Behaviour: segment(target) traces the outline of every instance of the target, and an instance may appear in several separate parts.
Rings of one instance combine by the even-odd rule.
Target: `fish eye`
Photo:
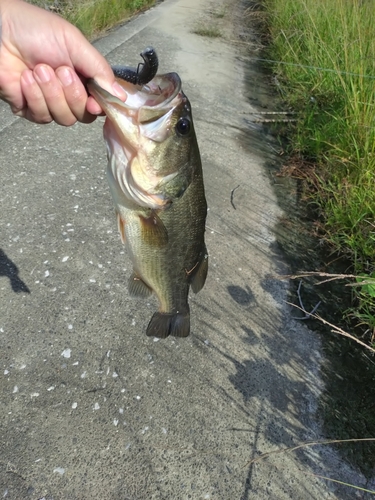
[[[191,123],[189,119],[187,118],[180,118],[177,123],[176,126],[176,130],[179,135],[183,136],[187,135],[190,131],[191,127]]]

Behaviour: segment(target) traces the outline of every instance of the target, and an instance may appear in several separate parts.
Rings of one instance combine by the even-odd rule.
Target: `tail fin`
[[[160,338],[166,338],[170,335],[177,337],[187,337],[190,332],[190,314],[189,308],[183,312],[171,313],[164,313],[156,312],[152,317],[146,331],[147,336],[152,336]]]

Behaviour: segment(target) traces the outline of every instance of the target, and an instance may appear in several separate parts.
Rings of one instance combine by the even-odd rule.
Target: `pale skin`
[[[22,0],[0,0],[0,98],[9,104],[14,114],[36,123],[49,123],[53,121],[61,125],[70,126],[76,122],[91,123],[102,111],[98,103],[86,91],[84,83],[88,78],[94,78],[105,90],[125,101],[126,94],[116,81],[110,66],[105,59],[86,39],[78,29],[57,15],[27,3]]]

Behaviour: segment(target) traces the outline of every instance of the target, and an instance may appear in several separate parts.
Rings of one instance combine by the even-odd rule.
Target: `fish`
[[[207,210],[201,159],[192,116],[191,104],[182,89],[181,79],[177,73],[166,73],[155,77],[145,85],[135,85],[120,78],[115,78],[126,92],[127,98],[124,102],[107,92],[92,79],[87,82],[88,91],[97,101],[106,115],[103,131],[108,156],[107,177],[117,216],[118,230],[132,262],[133,271],[127,284],[130,296],[146,298],[153,294],[158,298],[159,308],[150,319],[146,331],[148,337],[166,338],[170,335],[177,337],[187,337],[190,332],[190,311],[188,298],[190,287],[195,294],[204,287],[208,271],[208,254],[204,239]]]

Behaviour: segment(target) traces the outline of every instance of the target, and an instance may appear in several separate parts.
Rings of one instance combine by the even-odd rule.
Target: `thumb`
[[[127,96],[126,93],[121,86],[117,83],[111,67],[106,60],[97,50],[93,45],[91,45],[78,29],[74,28],[76,32],[75,36],[69,36],[67,42],[67,46],[74,69],[78,73],[86,79],[91,78],[95,80],[100,86],[123,101],[125,101]]]

